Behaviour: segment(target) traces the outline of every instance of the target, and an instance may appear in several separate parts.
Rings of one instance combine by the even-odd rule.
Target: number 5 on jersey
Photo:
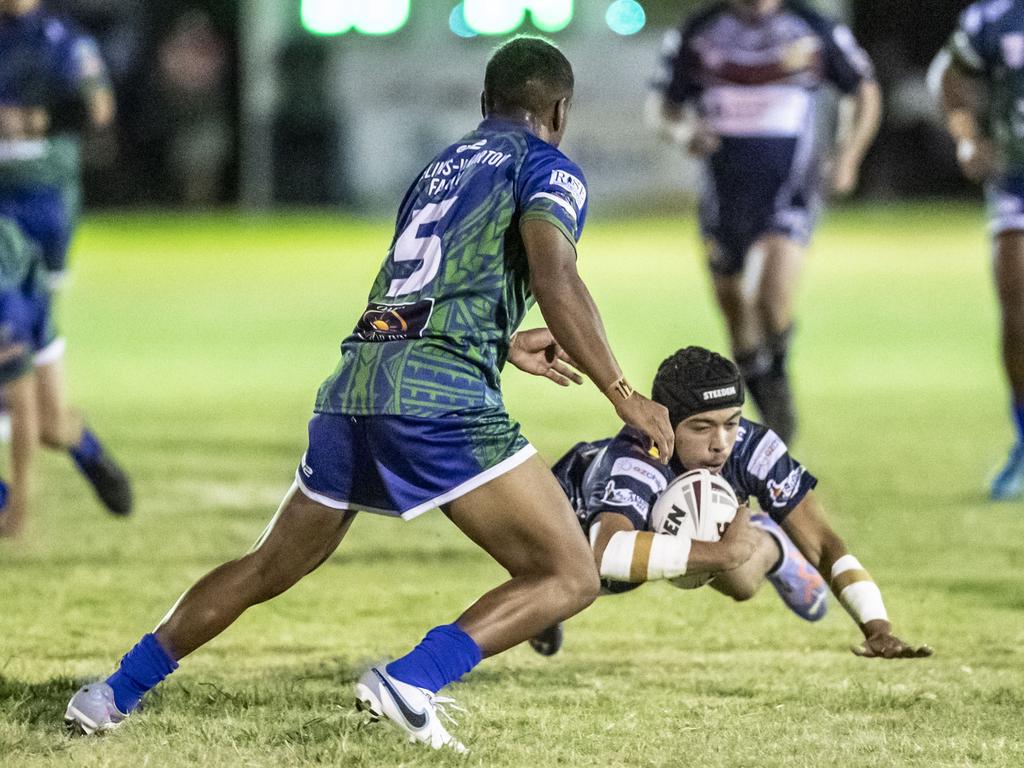
[[[438,225],[457,200],[457,196],[437,203],[431,203],[414,212],[408,224],[397,239],[393,247],[392,258],[396,265],[401,263],[419,261],[420,265],[407,276],[393,278],[386,295],[391,298],[419,292],[437,276],[442,258],[442,242]]]

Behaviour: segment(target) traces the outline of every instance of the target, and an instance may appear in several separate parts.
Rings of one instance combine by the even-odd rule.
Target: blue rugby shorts
[[[331,508],[359,510],[409,519],[460,497],[521,464],[537,452],[520,433],[520,426],[501,409],[469,414],[450,414],[437,418],[419,418],[391,415],[362,416],[316,413],[308,424],[309,443],[296,474],[296,482],[304,495]]]

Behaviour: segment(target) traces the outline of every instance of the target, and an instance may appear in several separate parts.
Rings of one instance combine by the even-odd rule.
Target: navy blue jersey
[[[846,94],[854,91],[863,79],[873,77],[871,63],[847,27],[835,23],[797,2],[784,2],[778,11],[752,23],[739,17],[727,2],[718,3],[686,19],[680,29],[669,32],[663,46],[662,69],[653,83],[670,103],[694,102],[717,135],[739,137],[796,136],[813,130],[814,92],[827,82]]]
[[[70,22],[40,10],[21,16],[0,16],[0,185],[43,184],[62,184],[74,181],[78,171],[77,144],[67,146],[53,140],[54,136],[74,133],[81,123],[83,104],[93,91],[110,87],[107,71],[94,40]]]
[[[615,437],[594,442],[577,444],[554,465],[553,472],[570,500],[582,527],[587,534],[597,516],[606,512],[621,514],[638,530],[649,530],[650,511],[657,498],[670,482],[687,469],[674,459],[667,467],[647,454],[645,438],[631,428],[625,427]],[[778,522],[782,521],[818,482],[791,454],[781,438],[765,426],[741,418],[735,447],[720,474],[732,486],[741,504],[755,498],[762,510]]]

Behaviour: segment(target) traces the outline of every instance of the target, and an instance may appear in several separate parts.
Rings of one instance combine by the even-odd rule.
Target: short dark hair
[[[542,113],[558,100],[571,97],[574,89],[574,77],[571,63],[554,44],[542,38],[533,36],[517,36],[498,47],[492,55],[486,67],[484,88],[486,112],[520,109],[533,113]]]
[[[668,409],[672,428],[696,413],[743,404],[745,396],[743,384],[738,368],[732,361],[706,348],[691,346],[679,350],[662,362],[655,376],[652,388],[652,399]]]

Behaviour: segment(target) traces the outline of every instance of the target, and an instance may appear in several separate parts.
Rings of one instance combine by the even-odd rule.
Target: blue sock
[[[450,683],[456,681],[480,663],[482,656],[480,648],[470,636],[454,623],[436,627],[430,630],[419,644],[411,652],[387,665],[386,672],[400,681],[429,690],[435,693]]]
[[[122,713],[127,714],[134,710],[145,693],[157,685],[177,668],[178,664],[164,649],[153,634],[147,634],[122,658],[118,670],[106,680],[113,690],[116,706]]]
[[[101,444],[96,436],[88,427],[84,427],[80,441],[77,445],[69,449],[69,452],[79,469],[84,471],[85,467],[95,462],[103,453],[103,449]]]
[[[1017,442],[1020,444],[1024,444],[1024,402],[1013,403],[1013,412],[1014,420],[1017,430]]]

